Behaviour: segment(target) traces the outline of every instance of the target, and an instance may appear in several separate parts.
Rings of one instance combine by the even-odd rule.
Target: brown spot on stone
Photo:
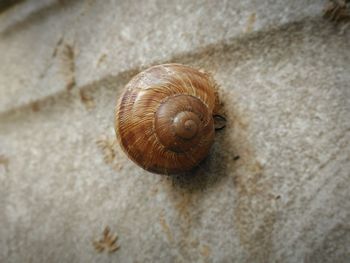
[[[117,241],[118,241],[118,235],[114,234],[111,234],[111,230],[110,230],[109,226],[106,226],[103,232],[102,237],[101,239],[93,241],[93,245],[96,251],[100,253],[106,250],[107,252],[112,253],[116,251],[120,248],[120,246]]]
[[[37,112],[41,110],[40,109],[39,102],[34,102],[31,104],[31,108],[33,112]]]
[[[196,224],[196,216],[194,219],[194,215],[198,215],[199,211],[197,206],[200,199],[202,193],[198,192],[190,192],[185,189],[182,189],[178,186],[174,185],[174,181],[169,178],[165,178],[161,181],[161,185],[166,192],[168,192],[168,196],[175,213],[176,220],[178,223],[176,226],[176,236],[178,237],[174,242],[177,247],[179,247],[180,252],[184,258],[190,261],[191,257],[189,247],[198,247],[199,243],[197,239],[193,236],[192,229]]]
[[[190,244],[193,248],[197,248],[199,245],[199,241],[196,239],[195,239],[191,241]]]
[[[247,33],[249,33],[253,31],[255,22],[256,22],[256,13],[252,13],[248,18],[245,31]]]
[[[202,245],[200,251],[201,255],[206,258],[208,258],[211,254],[211,249],[210,247],[206,245]]]
[[[66,90],[70,91],[71,90],[73,89],[76,84],[75,80],[73,79],[69,80],[66,84]]]
[[[222,133],[216,135],[216,139],[220,144],[216,153],[221,163],[220,168],[225,169],[224,173],[230,175],[235,194],[234,201],[234,212],[233,217],[235,229],[239,236],[241,246],[247,251],[248,258],[246,262],[269,262],[269,257],[272,250],[272,233],[276,219],[276,211],[275,200],[268,197],[272,193],[272,180],[270,175],[265,172],[265,167],[257,159],[254,147],[249,140],[249,113],[244,109],[240,109],[233,103],[224,102],[227,114],[227,126]],[[227,95],[223,94],[222,98],[236,98],[235,94],[231,94]]]
[[[0,165],[4,165],[2,166],[6,169],[4,170],[7,171],[9,170],[8,166],[9,168],[9,158],[4,155],[0,155]]]
[[[171,232],[170,228],[165,219],[164,215],[164,211],[162,211],[160,215],[159,221],[163,231],[166,235],[169,242],[173,242],[173,236]]]
[[[101,136],[100,138],[96,140],[97,147],[98,146],[101,150],[103,155],[103,159],[105,163],[111,166],[113,170],[118,171],[119,171],[123,168],[122,164],[125,160],[125,156],[121,153],[117,143],[116,139],[112,139],[107,137],[108,136]]]
[[[99,58],[96,65],[98,68],[104,61],[105,63],[106,57],[107,59],[107,54],[103,53]]]
[[[95,102],[93,98],[88,92],[89,91],[83,90],[81,89],[79,92],[80,98],[82,102],[86,107],[87,109],[91,109],[96,107]]]
[[[52,54],[52,58],[55,58],[57,56],[58,50],[61,45],[63,41],[63,37],[60,37],[57,43],[56,44]]]
[[[264,172],[264,168],[259,162],[255,160],[254,155],[249,156],[245,156],[244,162],[237,171],[234,178],[234,185],[237,195],[235,203],[235,213],[234,218],[239,234],[242,246],[249,251],[249,261],[254,260],[261,262],[268,262],[272,247],[272,233],[274,224],[276,220],[276,213],[274,205],[274,200],[270,198],[272,186],[268,176]]]
[[[190,218],[190,213],[189,206],[191,205],[192,199],[193,198],[191,194],[185,193],[184,192],[182,196],[181,194],[179,200],[176,204],[176,206],[175,206],[181,217],[188,221],[192,218]]]
[[[66,90],[71,91],[76,84],[75,73],[75,53],[73,45],[67,44],[66,42],[63,47],[61,55],[62,63],[62,72],[65,78],[66,82]]]

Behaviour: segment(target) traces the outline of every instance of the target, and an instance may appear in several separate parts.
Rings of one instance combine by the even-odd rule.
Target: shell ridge
[[[118,140],[126,154],[135,162],[147,170],[158,173],[173,173],[187,170],[200,162],[206,155],[213,141],[214,135],[214,128],[211,120],[216,101],[216,85],[210,75],[180,64],[165,64],[152,67],[138,74],[126,85],[126,89],[117,105],[115,117],[116,122],[115,127]],[[182,128],[176,128],[173,124],[175,116],[181,112],[194,112],[198,117],[192,119],[190,114],[180,115],[185,119],[177,119],[178,126],[189,118],[198,123],[198,135],[196,124],[196,132],[193,138],[179,137],[178,132],[182,133]],[[158,137],[158,133],[165,134],[164,140],[173,139],[163,145],[163,140]],[[171,106],[169,110],[162,109],[167,105]],[[173,145],[169,149],[168,145]]]

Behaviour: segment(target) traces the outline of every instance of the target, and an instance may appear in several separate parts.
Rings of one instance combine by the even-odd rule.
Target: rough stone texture
[[[321,18],[324,1],[229,1],[218,4],[211,1],[161,2],[147,1],[141,9],[139,1],[120,2],[104,1],[28,1],[0,15],[0,49],[2,60],[0,67],[0,237],[0,262],[300,262],[350,262],[350,25],[346,23],[335,24]],[[115,102],[128,80],[142,68],[159,62],[178,62],[205,69],[211,73],[220,85],[220,96],[224,103],[229,125],[217,134],[216,142],[208,160],[189,177],[168,178],[148,173],[137,167],[123,154],[114,139],[113,120]],[[106,225],[119,236],[120,249],[114,253],[97,253],[91,241],[99,239]]]
[[[59,1],[31,0],[23,7],[16,13],[4,14],[0,21],[0,47],[4,53],[0,67],[0,85],[8,88],[0,90],[0,99],[1,111],[51,95],[70,87],[73,80],[80,86],[90,83],[108,75],[114,75],[159,61],[169,60],[173,56],[243,35],[247,31],[257,30],[306,17],[321,14],[322,1],[289,1],[285,3],[278,1],[269,1],[259,4],[254,1],[226,1],[218,4],[214,1],[143,1],[142,6],[138,0],[122,1],[103,1],[103,5],[95,1]],[[73,68],[67,50],[70,46],[74,52],[74,63]]]

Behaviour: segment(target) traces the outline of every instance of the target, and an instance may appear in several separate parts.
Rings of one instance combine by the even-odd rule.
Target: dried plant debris
[[[42,72],[39,76],[40,79],[44,78],[50,69],[53,65],[56,57],[58,53],[60,50],[61,46],[63,42],[63,37],[60,37],[55,46],[52,53],[51,58],[48,62],[46,66]]]
[[[121,170],[122,166],[119,161],[119,157],[122,158],[118,153],[118,145],[116,139],[112,139],[107,137],[108,136],[101,136],[96,142],[98,147],[102,150],[103,156],[103,158],[106,164],[110,165],[113,169],[118,171]]]
[[[98,60],[96,64],[97,68],[98,67],[104,62],[105,62],[105,61],[107,58],[107,54],[103,53]]]
[[[62,70],[66,80],[66,88],[68,91],[72,90],[75,85],[76,85],[75,72],[75,53],[73,45],[68,44],[66,43],[63,47],[62,54],[62,58],[63,68]]]
[[[95,103],[94,98],[85,90],[80,90],[79,93],[81,101],[86,107],[88,109],[96,108],[94,107],[96,106]]]
[[[245,31],[248,33],[252,32],[254,29],[254,25],[256,21],[256,13],[252,13],[248,18],[246,27]]]
[[[63,37],[60,37],[58,40],[52,53],[52,58],[55,58],[57,55],[59,48],[63,42]]]
[[[324,12],[323,17],[330,20],[331,21],[337,22],[346,21],[350,21],[350,1],[348,0],[333,0],[328,2],[324,10]]]
[[[116,251],[121,247],[117,244],[118,236],[116,235],[112,235],[110,229],[108,225],[104,230],[103,233],[103,235],[101,239],[97,241],[93,241],[93,245],[97,252],[101,253],[102,252],[106,250],[107,252],[111,253]]]
[[[166,221],[164,213],[164,212],[163,210],[161,214],[160,215],[160,219],[159,217],[160,224],[164,233],[165,233],[169,242],[173,242],[174,239],[172,233],[170,229],[170,227]]]

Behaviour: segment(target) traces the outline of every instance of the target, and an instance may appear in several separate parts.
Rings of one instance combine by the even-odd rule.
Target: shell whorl
[[[209,75],[187,66],[176,64],[165,64],[152,67],[138,74],[127,84],[126,89],[117,106],[115,124],[117,137],[123,149],[133,161],[145,169],[155,173],[169,174],[178,173],[190,170],[203,160],[209,151],[214,139],[213,110],[217,103],[215,91],[215,83]]]

